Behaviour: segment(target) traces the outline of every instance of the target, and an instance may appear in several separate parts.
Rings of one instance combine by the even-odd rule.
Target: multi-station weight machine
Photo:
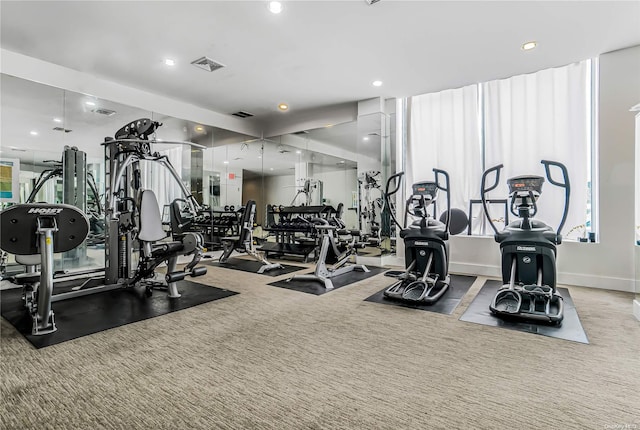
[[[176,283],[188,276],[195,277],[206,273],[206,267],[196,267],[202,255],[202,238],[197,232],[186,232],[171,242],[164,231],[156,195],[151,189],[142,189],[141,161],[150,161],[164,167],[179,184],[190,211],[195,214],[199,206],[167,158],[151,150],[153,141],[148,139],[161,124],[149,119],[140,119],[124,126],[115,134],[115,138],[106,138],[104,143],[106,183],[105,204],[105,277],[92,277],[70,291],[53,295],[54,284],[53,253],[69,251],[80,245],[87,236],[89,224],[85,215],[81,210],[70,205],[42,204],[25,204],[12,206],[0,214],[0,227],[3,233],[0,239],[0,248],[16,255],[40,257],[31,260],[39,260],[40,270],[15,277],[16,282],[23,286],[23,301],[33,321],[32,335],[50,334],[56,330],[52,303],[89,294],[144,285],[149,296],[155,288],[167,289],[169,298],[180,298]],[[164,263],[168,264],[164,282],[155,280],[157,267]],[[179,256],[193,256],[182,270],[176,269]]]

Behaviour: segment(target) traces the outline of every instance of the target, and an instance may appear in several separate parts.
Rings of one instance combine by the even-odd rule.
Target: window
[[[451,177],[452,206],[468,211],[470,199],[480,199],[480,178],[484,169],[500,164],[504,164],[499,187],[491,193],[490,198],[507,198],[506,178],[524,174],[545,175],[540,160],[547,159],[564,163],[569,171],[572,195],[564,235],[574,239],[586,235],[590,227],[591,219],[592,89],[592,61],[588,60],[566,66],[436,93],[411,97],[409,101],[409,130],[407,154],[407,180],[409,187],[412,182],[432,177],[431,168],[437,167],[448,171]],[[554,227],[559,224],[564,202],[564,191],[546,182],[539,203],[539,214],[535,217]],[[476,205],[471,216],[474,233],[485,233],[480,205]],[[492,219],[503,223],[504,207],[491,206]],[[560,180],[560,172],[552,171],[554,179]]]

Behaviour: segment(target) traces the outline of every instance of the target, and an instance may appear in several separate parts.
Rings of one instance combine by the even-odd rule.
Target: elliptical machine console
[[[562,219],[557,231],[543,222],[532,218],[538,213],[537,201],[542,192],[544,177],[531,175],[514,177],[507,180],[509,190],[510,212],[519,218],[508,225],[499,233],[488,212],[486,194],[498,186],[502,164],[491,168],[484,172],[482,178],[481,196],[485,213],[495,234],[495,239],[500,245],[502,256],[502,271],[503,285],[496,294],[490,306],[491,312],[498,316],[560,324],[563,318],[563,299],[556,289],[556,246],[562,243],[561,232],[567,217],[569,207],[570,185],[566,166],[557,162],[542,160],[548,182],[565,190],[565,202]],[[550,172],[550,166],[556,166],[562,171],[563,181],[559,183],[553,179]],[[491,187],[486,186],[487,176],[495,171],[495,182]]]
[[[405,207],[404,225],[400,225],[392,211],[391,216],[396,225],[401,229],[400,236],[404,241],[405,247],[405,272],[398,277],[398,281],[384,291],[384,296],[388,298],[413,303],[432,304],[439,300],[449,288],[450,278],[448,271],[449,258],[449,246],[448,242],[451,213],[449,182],[449,176],[447,172],[434,168],[435,181],[427,181],[412,184],[412,195],[407,199]],[[446,223],[437,220],[429,213],[428,208],[434,203],[434,212],[439,189],[447,194],[447,212]],[[391,197],[399,191],[404,171],[390,177],[386,185],[385,200],[388,205]],[[440,185],[439,174],[444,176],[446,185]],[[407,227],[409,215],[416,219]]]

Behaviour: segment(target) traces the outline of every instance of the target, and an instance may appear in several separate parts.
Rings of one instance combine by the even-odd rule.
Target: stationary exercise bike
[[[398,276],[398,281],[384,291],[384,296],[388,298],[413,303],[432,304],[438,301],[448,289],[450,284],[450,277],[448,272],[449,254],[449,247],[448,240],[451,215],[449,183],[449,176],[447,172],[434,168],[435,181],[418,182],[412,185],[412,195],[406,200],[404,226],[401,226],[392,210],[390,214],[394,222],[401,229],[400,236],[404,241],[405,247],[405,272]],[[444,223],[434,218],[428,213],[428,209],[431,204],[435,204],[440,189],[447,194],[447,216]],[[398,192],[404,172],[400,172],[390,177],[386,184],[385,199],[388,206],[392,196]],[[407,227],[408,215],[418,218]],[[439,180],[441,174],[445,177],[446,186],[442,186]],[[393,191],[389,190],[394,183]]]
[[[502,164],[491,168],[483,173],[481,191],[484,212],[495,234],[495,239],[500,245],[502,256],[502,271],[503,285],[496,294],[490,306],[491,313],[501,317],[539,321],[556,324],[560,324],[563,318],[563,299],[556,287],[556,245],[561,244],[562,238],[561,232],[567,217],[569,207],[570,185],[566,167],[562,163],[542,160],[548,182],[565,190],[565,202],[562,219],[556,232],[542,221],[532,219],[538,211],[537,201],[542,191],[544,177],[531,175],[514,177],[507,180],[509,191],[511,213],[520,218],[506,226],[503,231],[498,232],[488,212],[486,193],[494,189],[498,186]],[[550,166],[555,166],[561,169],[563,177],[563,183],[557,182],[551,177]],[[487,176],[496,171],[494,184],[490,187],[486,187]]]

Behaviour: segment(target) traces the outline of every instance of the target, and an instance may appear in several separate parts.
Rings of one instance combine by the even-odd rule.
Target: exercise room
[[[640,1],[561,1],[537,2],[361,0],[325,1],[0,1],[0,427],[12,429],[640,429]]]

